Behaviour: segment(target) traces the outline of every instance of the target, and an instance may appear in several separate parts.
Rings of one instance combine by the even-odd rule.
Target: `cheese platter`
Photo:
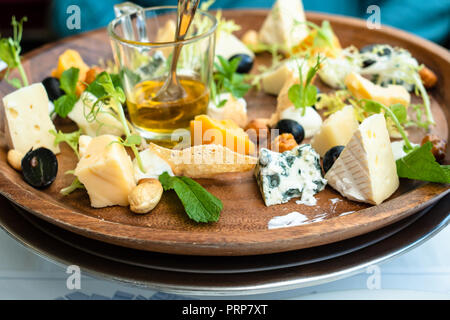
[[[376,30],[368,30],[363,20],[313,13],[304,14],[300,4],[294,24],[290,16],[274,19],[286,1],[278,0],[273,10],[232,10],[215,13],[217,22],[215,66],[209,88],[209,103],[205,111],[191,119],[188,130],[190,136],[189,143],[179,151],[157,141],[147,141],[133,125],[134,96],[128,94],[119,70],[120,58],[112,63],[111,30],[96,30],[50,44],[25,55],[19,65],[24,72],[12,72],[11,76],[26,74],[19,89],[14,90],[9,79],[1,82],[3,135],[0,156],[0,192],[11,201],[42,219],[83,236],[129,248],[166,253],[214,256],[267,254],[313,247],[347,239],[381,228],[407,217],[431,205],[449,192],[449,155],[445,143],[449,136],[448,123],[450,94],[444,90],[449,81],[450,56],[447,50],[420,38],[386,26]],[[245,50],[229,52],[221,41],[239,42]],[[290,32],[279,35],[281,28],[295,28],[303,40],[289,38]],[[206,128],[232,139],[208,139]],[[151,64],[169,59],[160,53]],[[197,139],[197,124],[202,135]],[[279,31],[273,23],[282,23]],[[201,162],[194,161],[200,153]]]

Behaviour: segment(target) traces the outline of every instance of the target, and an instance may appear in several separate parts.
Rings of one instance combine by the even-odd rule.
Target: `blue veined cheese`
[[[305,144],[283,153],[277,153],[264,148],[260,152],[258,162],[255,168],[255,176],[257,181],[266,206],[269,206],[288,202],[290,199],[300,197],[302,202],[310,202],[315,194],[323,190],[328,182],[323,178],[320,163],[320,157],[309,144]]]

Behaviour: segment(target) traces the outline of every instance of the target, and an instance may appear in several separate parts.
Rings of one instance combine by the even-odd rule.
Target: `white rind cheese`
[[[259,40],[265,44],[274,45],[281,45],[283,50],[288,50],[299,43],[308,36],[308,29],[306,23],[306,19],[302,3],[300,0],[277,0],[272,8],[259,32]]]
[[[397,189],[399,185],[399,181],[394,158],[384,116],[380,114],[376,114],[364,120],[356,131],[339,157],[325,176],[329,184],[344,196],[351,200],[370,203],[377,205],[381,203],[393,194]]]
[[[310,202],[314,195],[325,188],[327,181],[322,177],[322,173],[319,155],[313,150],[309,144],[305,144],[283,153],[277,153],[264,148],[260,152],[259,158],[255,170],[255,176],[257,181],[266,206],[274,205],[288,202],[290,199],[300,197],[302,202]]]
[[[60,152],[59,147],[54,145],[54,136],[48,132],[52,130],[56,131],[53,123],[50,118],[48,111],[49,107],[49,99],[42,83],[36,83],[17,90],[7,95],[3,99],[3,106],[5,130],[9,148],[14,149],[25,155],[30,149],[42,147],[49,149],[56,154]]]
[[[119,138],[111,135],[102,135],[91,140],[83,152],[83,155],[78,163],[74,173],[85,187],[89,195],[92,207],[99,208],[116,205],[125,206],[129,205],[128,196],[132,189],[136,186],[132,162],[124,147],[120,144],[115,142]]]

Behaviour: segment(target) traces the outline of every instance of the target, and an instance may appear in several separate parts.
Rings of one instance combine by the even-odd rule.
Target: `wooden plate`
[[[378,206],[370,206],[346,200],[329,187],[317,195],[318,207],[310,207],[299,205],[292,201],[284,205],[265,207],[252,174],[235,174],[213,179],[198,181],[225,203],[219,222],[205,225],[194,223],[186,218],[183,208],[174,194],[167,192],[158,206],[152,213],[144,216],[136,216],[126,208],[117,207],[93,209],[85,192],[78,191],[67,197],[60,196],[59,190],[71,183],[72,177],[63,174],[76,166],[76,158],[65,144],[58,158],[60,168],[56,181],[47,190],[36,190],[25,183],[19,174],[6,163],[6,149],[2,141],[0,152],[0,192],[19,206],[46,220],[63,228],[88,237],[114,244],[137,249],[168,253],[195,255],[249,255],[281,252],[316,246],[343,240],[375,230],[400,220],[430,205],[450,191],[449,186],[408,181],[402,181],[400,188],[389,200]],[[387,27],[377,30],[367,30],[365,21],[341,17],[310,13],[308,19],[319,24],[324,19],[329,19],[343,46],[354,45],[358,47],[371,43],[387,43],[407,48],[418,60],[437,72],[439,80],[437,87],[430,93],[433,113],[438,123],[433,131],[442,137],[449,137],[448,125],[450,116],[447,106],[450,102],[450,93],[447,89],[450,83],[450,55],[448,51],[432,43],[401,31]],[[56,64],[58,55],[68,48],[77,49],[88,64],[97,64],[100,58],[107,59],[112,57],[108,38],[105,30],[97,30],[47,45],[27,55],[24,67],[34,83],[48,76]],[[275,98],[262,93],[250,92],[247,97],[250,118],[269,116],[275,107]],[[267,231],[267,222],[275,216],[284,215],[293,211],[299,211],[316,222],[295,227]],[[260,28],[267,11],[227,11],[224,15],[242,25],[243,30]],[[67,132],[75,129],[74,125],[66,121],[58,121],[57,127]],[[11,92],[12,88],[3,82],[0,86],[1,95]],[[413,141],[420,142],[423,132],[410,132]],[[264,55],[258,58],[257,64],[266,63],[270,57]],[[347,215],[340,214],[350,211],[357,211]],[[447,164],[450,157],[447,151]]]

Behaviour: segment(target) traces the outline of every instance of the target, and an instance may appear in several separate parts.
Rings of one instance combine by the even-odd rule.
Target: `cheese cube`
[[[75,174],[84,185],[89,195],[92,207],[98,208],[116,205],[125,206],[129,205],[128,196],[132,189],[136,186],[132,161],[123,146],[115,142],[118,138],[111,135],[103,135],[92,139],[83,154],[75,170]]]
[[[259,34],[259,40],[263,43],[271,45],[281,45],[283,50],[287,51],[292,47],[300,43],[305,38],[308,36],[308,29],[306,23],[306,19],[302,3],[300,0],[277,0],[274,5],[271,11],[264,22]]]
[[[354,72],[352,72],[346,76],[345,80],[345,84],[350,92],[358,99],[368,99],[376,101],[388,106],[399,103],[407,107],[409,106],[411,99],[410,95],[404,87],[400,85],[389,85],[386,87],[382,87],[373,83],[369,80]]]
[[[281,91],[288,78],[295,77],[299,78],[298,69],[302,65],[303,59],[295,59],[293,60],[288,60],[284,62],[274,70],[266,73],[262,78],[262,88],[266,93],[274,95],[278,95]],[[305,62],[302,69],[303,77],[305,79],[307,75],[308,70],[308,66]]]
[[[124,135],[122,124],[112,115],[108,112],[112,111],[108,105],[102,105],[100,112],[99,111],[94,119],[86,119],[86,115],[90,113],[93,105],[97,99],[94,95],[89,92],[85,91],[76,103],[74,107],[68,115],[68,118],[75,122],[82,131],[85,134],[92,137],[108,134],[118,136]]]
[[[51,130],[55,130],[55,126],[51,120],[48,112],[49,104],[49,100],[45,89],[42,83],[36,83],[17,90],[7,95],[3,99],[3,107],[5,130],[9,148],[15,149],[25,155],[31,148],[44,147],[51,150],[56,154],[60,152],[59,147],[54,145],[54,136],[48,132]]]
[[[330,185],[348,199],[377,205],[381,203],[395,192],[399,185],[399,179],[397,174],[396,165],[393,154],[384,116],[381,114],[376,114],[363,121],[349,142],[331,168],[327,173],[325,177]]]
[[[316,151],[323,157],[328,150],[335,146],[341,145],[345,146],[351,138],[354,133],[358,128],[358,123],[354,113],[354,109],[350,104],[341,110],[329,116],[323,123],[318,133],[312,138],[311,144]]]

